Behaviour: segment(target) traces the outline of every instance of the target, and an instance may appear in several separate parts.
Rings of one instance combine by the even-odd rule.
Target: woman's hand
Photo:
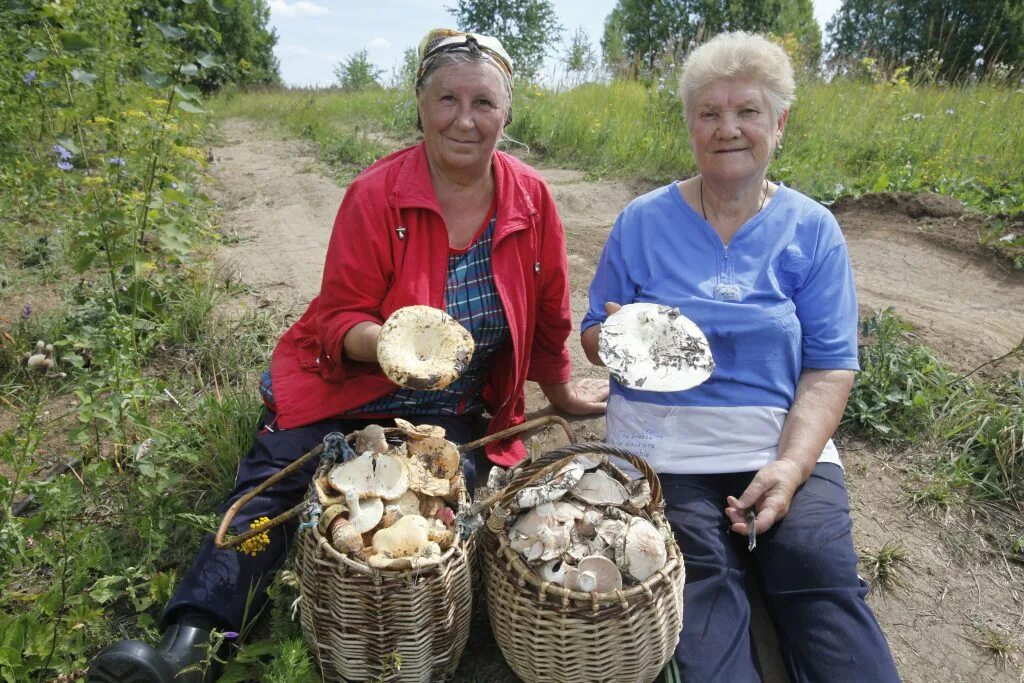
[[[556,410],[571,415],[580,416],[605,412],[607,399],[609,394],[609,383],[606,379],[585,378],[575,382],[554,384],[539,383],[540,387],[548,400]]]
[[[739,499],[732,496],[728,497],[725,511],[734,532],[745,535],[749,532],[744,516],[748,509],[753,508],[757,514],[755,527],[758,534],[764,533],[786,515],[795,492],[805,479],[801,467],[792,460],[779,459],[770,463],[759,470]]]
[[[588,359],[593,365],[600,366],[605,366],[598,353],[599,337],[601,325],[593,325],[583,332],[581,339],[581,344]],[[606,302],[604,306],[607,315],[612,315],[621,308],[620,304],[613,302]]]

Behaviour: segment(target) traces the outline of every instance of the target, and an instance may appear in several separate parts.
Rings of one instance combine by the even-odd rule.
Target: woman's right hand
[[[346,357],[353,361],[378,363],[377,345],[382,325],[369,321],[363,321],[353,326],[346,334],[343,340],[343,347]]]
[[[583,332],[581,339],[581,344],[588,359],[593,365],[600,366],[604,366],[603,362],[600,358],[598,352],[599,337],[601,325],[593,325]],[[618,311],[621,307],[620,303],[612,302],[605,302],[604,307],[607,315],[611,315]]]

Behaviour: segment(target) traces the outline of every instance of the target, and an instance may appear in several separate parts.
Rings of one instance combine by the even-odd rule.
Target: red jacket
[[[301,318],[283,336],[274,351],[271,370],[278,421],[283,428],[294,428],[336,416],[374,400],[397,388],[375,364],[350,361],[343,356],[342,341],[347,332],[362,320],[380,323],[398,308],[423,303],[443,310],[449,251],[448,237],[432,185],[424,146],[420,144],[383,158],[358,176],[345,193],[330,239],[320,293]],[[497,198],[497,220],[492,247],[492,274],[510,326],[511,343],[496,353],[482,394],[492,418],[488,434],[523,422],[525,409],[524,382],[560,383],[569,381],[570,361],[565,342],[572,329],[563,227],[547,186],[538,172],[511,156],[496,151],[493,164]],[[498,465],[512,465],[526,454],[519,439],[510,439],[488,446],[488,457]]]

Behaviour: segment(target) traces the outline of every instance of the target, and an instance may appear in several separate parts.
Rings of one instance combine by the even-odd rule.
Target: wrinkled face
[[[788,112],[784,111],[778,118],[774,117],[762,85],[752,79],[726,79],[711,83],[699,95],[688,112],[688,123],[693,151],[699,169],[705,178],[725,181],[763,178],[776,146],[780,143]]]
[[[427,152],[432,164],[447,172],[462,172],[474,170],[484,173],[488,169],[505,121],[506,108],[502,77],[496,66],[484,62],[451,64],[440,68],[432,74],[418,96],[418,104]]]

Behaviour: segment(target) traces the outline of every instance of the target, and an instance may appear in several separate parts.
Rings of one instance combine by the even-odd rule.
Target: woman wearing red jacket
[[[331,432],[347,433],[371,423],[386,424],[395,417],[444,426],[449,440],[464,443],[524,421],[524,381],[536,381],[556,410],[577,415],[604,411],[608,382],[591,379],[572,384],[566,340],[572,329],[563,227],[548,189],[537,171],[495,148],[511,116],[512,62],[496,38],[441,29],[430,32],[421,45],[416,91],[423,142],[383,158],[361,174],[348,188],[334,224],[320,294],[280,340],[261,386],[266,406],[252,450],[240,462],[235,488],[222,509],[322,441]],[[117,643],[99,655],[90,668],[88,681],[144,681],[186,683],[212,679],[212,672],[181,671],[204,658],[212,629],[241,631],[244,615],[255,615],[264,602],[264,590],[285,558],[294,523],[269,531],[270,545],[255,556],[216,549],[208,536],[163,614],[164,636],[158,649],[133,640]],[[377,340],[383,321],[397,309],[419,303],[444,310],[470,330],[476,344],[471,363],[454,383],[436,392],[405,389],[388,380],[377,363]],[[246,531],[253,520],[279,515],[303,499],[316,463],[311,463],[302,476],[292,476],[255,497],[234,520],[234,531]],[[525,454],[518,439],[490,444],[484,463],[513,464]],[[471,486],[476,465],[471,458],[463,463]]]

